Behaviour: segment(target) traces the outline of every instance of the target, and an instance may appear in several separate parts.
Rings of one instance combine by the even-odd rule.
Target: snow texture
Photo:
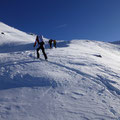
[[[45,47],[45,51],[48,57],[48,61],[45,60],[40,50],[40,59],[36,59],[36,55],[35,50],[33,47],[33,43],[35,40],[35,36],[20,31],[5,24],[0,22],[0,120],[120,120],[120,46],[117,44],[96,41],[84,40],[77,40],[65,41],[61,40],[57,41],[57,48],[49,49],[48,39],[44,38],[46,42]]]

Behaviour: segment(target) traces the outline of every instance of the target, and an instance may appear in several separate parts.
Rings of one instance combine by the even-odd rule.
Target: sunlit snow
[[[45,40],[45,50],[48,57],[48,61],[44,60],[44,57],[40,51],[40,59],[36,59],[35,49],[33,48],[33,44],[35,40],[35,36],[22,32],[14,28],[8,26],[0,22],[0,120],[120,120],[120,45],[109,43],[96,41],[84,40],[77,40],[65,41],[61,40],[57,41],[57,48],[49,49],[48,39],[44,38]]]

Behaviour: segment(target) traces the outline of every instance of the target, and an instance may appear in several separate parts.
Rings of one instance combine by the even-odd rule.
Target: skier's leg
[[[56,49],[56,44],[54,42],[54,46]]]
[[[45,52],[44,47],[41,47],[41,49],[45,58],[46,60],[47,58],[47,56]]]
[[[41,47],[37,48],[37,58],[39,58],[40,57],[39,52],[40,48]]]
[[[52,48],[52,43],[50,41],[50,48]]]

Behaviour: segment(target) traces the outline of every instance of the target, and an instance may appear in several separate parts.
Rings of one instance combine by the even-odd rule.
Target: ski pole
[[[35,55],[36,49],[34,47],[34,58],[35,60]]]

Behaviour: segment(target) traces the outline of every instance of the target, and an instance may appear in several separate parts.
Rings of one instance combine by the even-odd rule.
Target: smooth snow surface
[[[50,49],[46,40],[46,52],[48,56],[48,61],[45,61],[42,52],[40,55],[41,59],[35,59],[36,54],[33,47],[33,43],[36,37],[25,33],[10,27],[0,22],[0,120],[120,120],[120,46],[109,43],[95,41],[85,40],[59,41],[57,41],[57,48]]]

